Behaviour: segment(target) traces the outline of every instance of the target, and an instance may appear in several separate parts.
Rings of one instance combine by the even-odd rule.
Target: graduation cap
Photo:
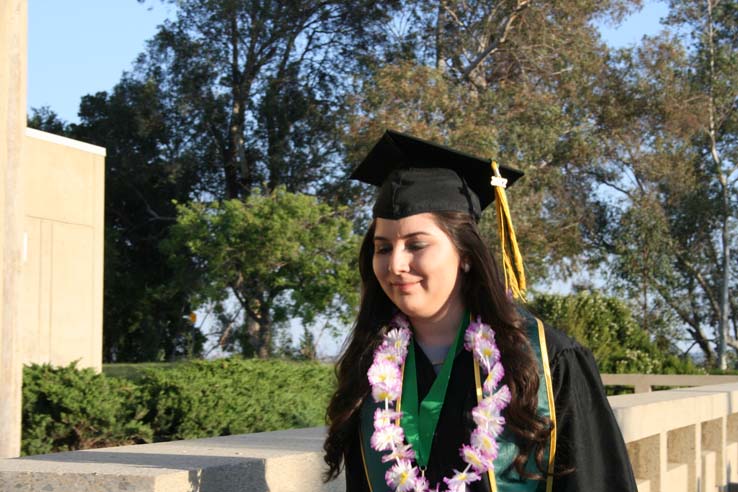
[[[495,189],[490,183],[495,177],[498,184],[510,186],[524,174],[520,171],[505,166],[499,167],[499,178],[492,169],[490,160],[473,156],[469,154],[392,130],[387,130],[350,177],[357,180],[380,187],[379,194],[373,210],[374,216],[393,220],[423,212],[458,211],[470,213],[478,222],[482,212],[495,198]]]
[[[483,210],[492,203],[496,202],[499,232],[502,242],[503,262],[506,284],[516,297],[521,297],[525,287],[522,259],[517,244],[504,190],[524,175],[521,171],[441,145],[392,130],[387,130],[349,177],[379,187],[378,197],[373,209],[374,217],[394,220],[424,212],[458,211],[468,213],[478,222]]]

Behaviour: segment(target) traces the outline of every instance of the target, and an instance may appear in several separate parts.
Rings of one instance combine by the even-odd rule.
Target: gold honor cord
[[[492,184],[494,189],[498,228],[501,244],[501,248],[506,289],[510,290],[514,298],[519,299],[525,302],[524,294],[526,289],[526,283],[522,256],[517,243],[504,186],[505,180],[501,177],[498,164],[492,160],[491,165],[493,174]]]
[[[543,368],[549,405],[549,409],[550,417],[553,427],[550,438],[550,444],[547,480],[546,487],[546,492],[552,492],[553,482],[554,462],[555,458],[557,429],[555,404],[553,392],[552,381],[547,348],[545,337],[545,333],[543,324],[540,319],[536,318],[538,329],[539,343],[540,341],[541,360]]]
[[[359,428],[360,447],[362,458],[363,467],[365,472],[366,479],[370,492],[373,492],[372,483],[370,479],[364,450],[364,439],[363,434]]]
[[[395,404],[395,409],[398,414],[402,411],[401,410],[402,395],[401,395],[396,399]],[[401,381],[404,381],[405,367],[405,362],[403,362],[401,370]],[[397,426],[401,426],[401,421],[399,417],[396,420],[396,424]],[[412,343],[412,340],[409,342]]]
[[[473,358],[474,370],[475,381],[477,401],[478,405],[481,401],[483,396],[479,364],[476,358]],[[487,472],[490,485],[491,492],[498,492],[495,475],[494,469],[489,469]]]

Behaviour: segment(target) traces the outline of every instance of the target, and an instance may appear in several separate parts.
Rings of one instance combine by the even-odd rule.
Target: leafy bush
[[[104,363],[102,371],[105,376],[126,379],[131,381],[137,383],[143,378],[147,369],[164,369],[175,368],[181,365],[183,362],[141,362],[139,363]]]
[[[22,451],[24,455],[150,442],[153,437],[152,429],[141,420],[147,411],[141,403],[141,394],[135,385],[124,380],[106,377],[90,369],[77,369],[75,362],[66,367],[56,368],[46,365],[32,365],[24,369],[22,420]]]
[[[537,295],[530,305],[530,309],[547,323],[562,330],[592,351],[601,373],[685,374],[700,372],[691,360],[681,358],[674,354],[660,348],[650,340],[649,335],[639,326],[627,305],[618,298],[608,297],[598,293],[586,291],[570,295]]]
[[[246,360],[234,358],[211,361],[199,361],[154,367],[145,364],[138,375],[135,367],[126,367],[126,379],[98,374],[91,369],[77,369],[75,364],[62,368],[35,365],[25,368],[23,394],[23,432],[22,451],[24,455],[157,441],[187,439],[322,425],[328,400],[335,385],[332,367],[321,363],[277,360]]]
[[[201,361],[185,364],[175,369],[148,370],[140,381],[150,410],[145,420],[154,428],[156,440],[189,439],[210,436],[246,433],[322,425],[328,400],[335,384],[332,368],[323,364],[307,362],[302,363],[279,360],[246,360],[233,358],[214,361]]]

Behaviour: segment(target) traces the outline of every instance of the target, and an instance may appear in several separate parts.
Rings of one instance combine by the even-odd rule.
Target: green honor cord
[[[410,341],[405,366],[402,396],[402,411],[401,424],[407,441],[415,451],[417,464],[424,469],[428,463],[433,439],[447,390],[454,359],[462,347],[461,342],[466,327],[469,323],[470,316],[467,310],[463,316],[456,337],[430,390],[422,402],[418,405],[418,388],[414,346],[414,342]]]

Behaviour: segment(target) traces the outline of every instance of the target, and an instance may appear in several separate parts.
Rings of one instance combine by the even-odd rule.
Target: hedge
[[[233,358],[218,360],[181,363],[173,367],[146,369],[135,379],[120,378],[96,373],[90,369],[77,369],[75,365],[59,368],[43,365],[27,366],[24,371],[22,453],[26,455],[98,447],[256,432],[322,425],[328,400],[335,384],[332,366],[318,363],[277,360],[248,360]]]

